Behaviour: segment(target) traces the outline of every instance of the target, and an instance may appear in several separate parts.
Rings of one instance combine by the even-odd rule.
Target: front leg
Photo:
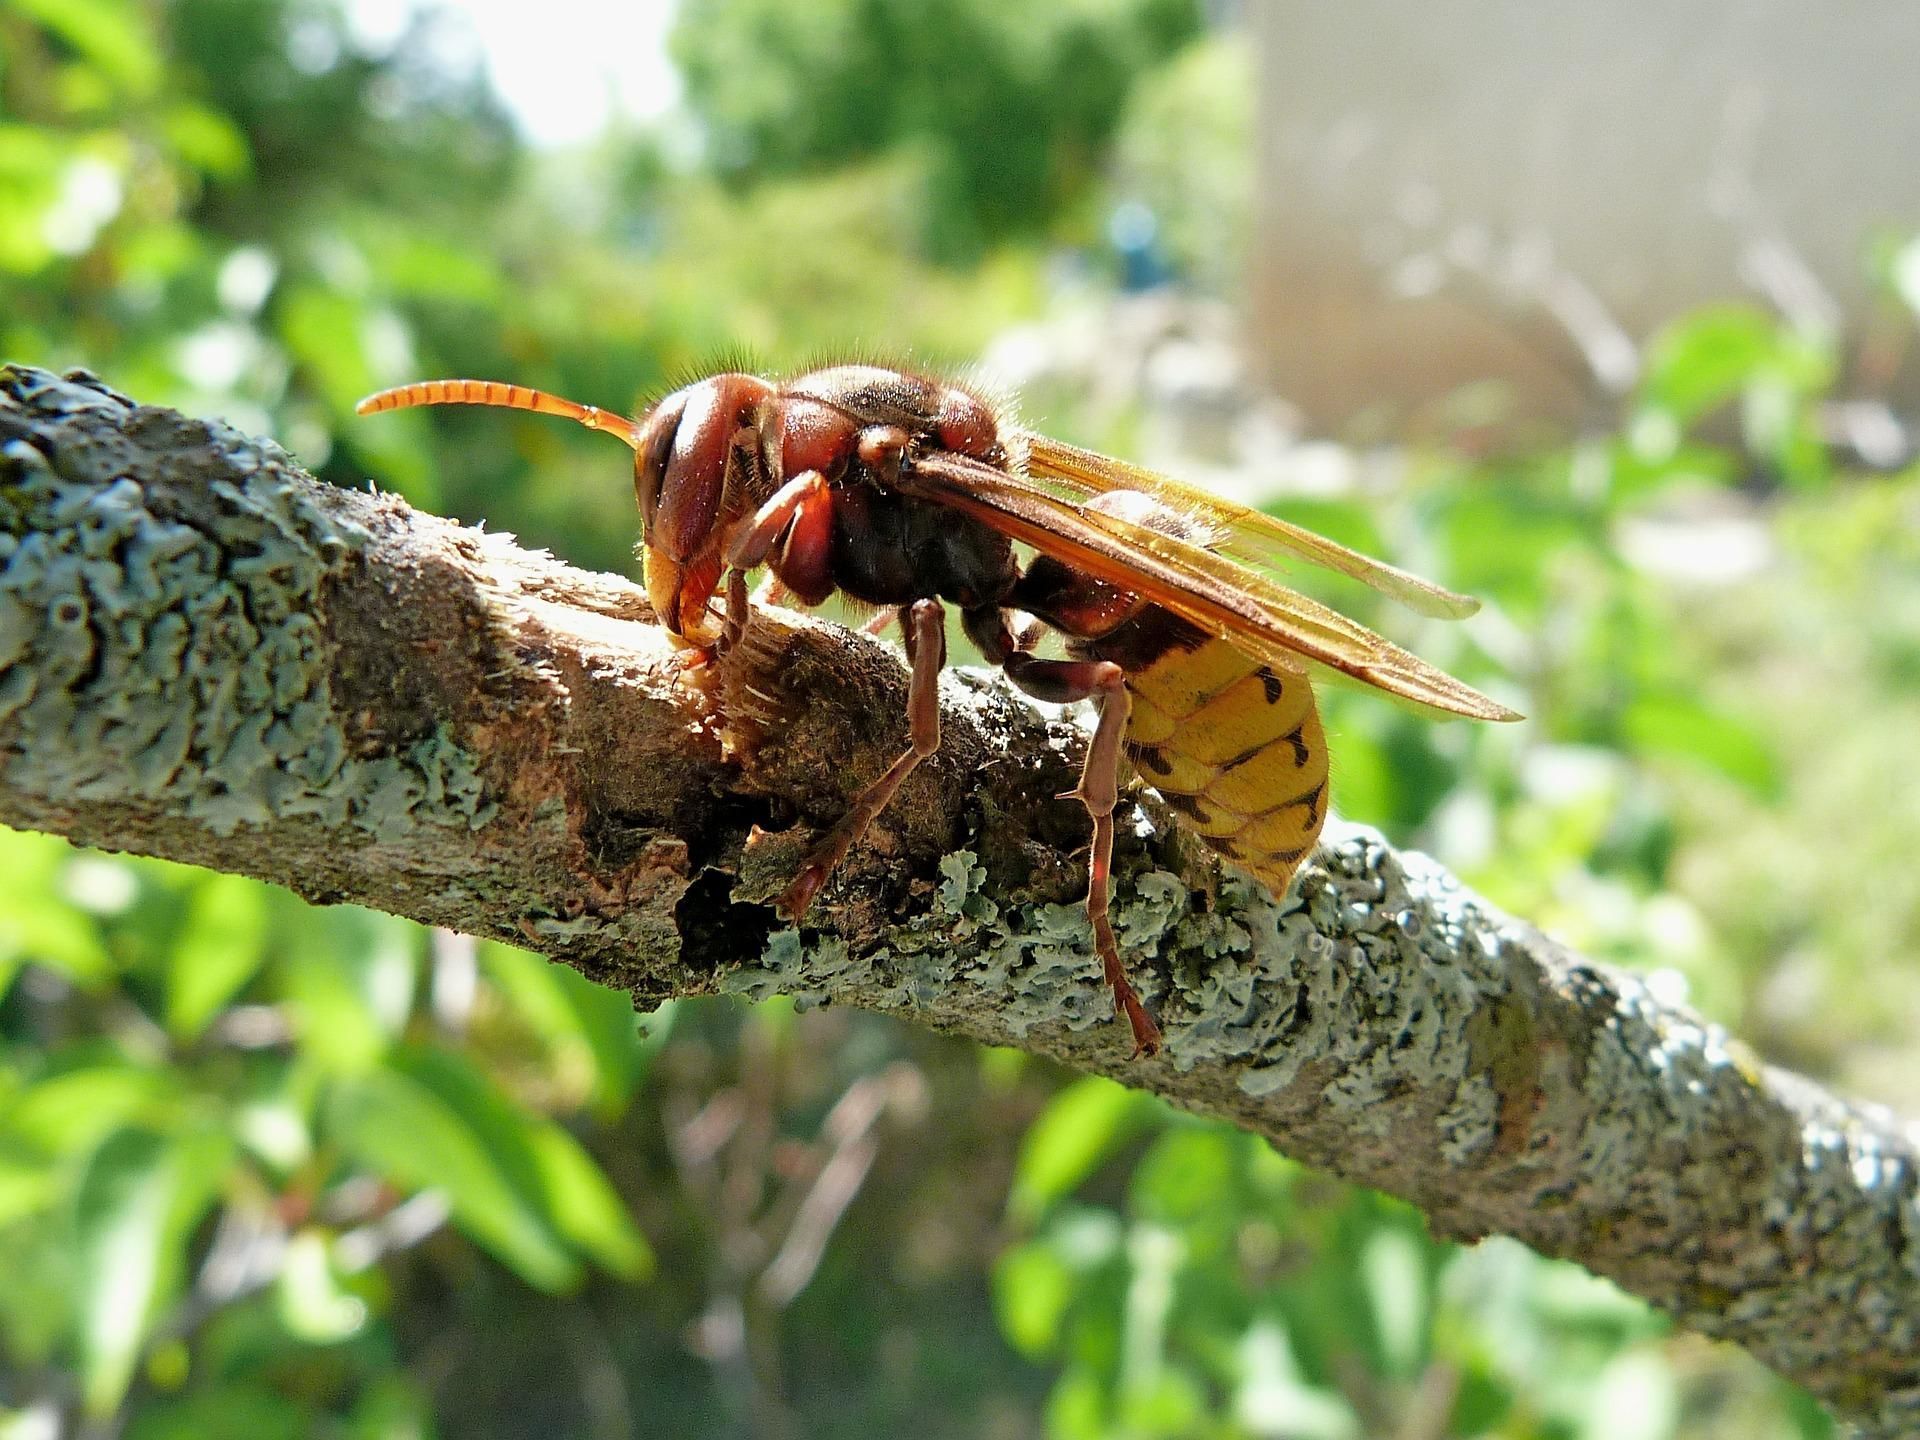
[[[832,490],[822,473],[809,469],[785,483],[752,516],[744,518],[730,537],[725,551],[727,602],[721,637],[715,648],[721,655],[732,649],[744,632],[750,612],[745,573],[772,558],[776,568],[768,586],[778,583],[806,604],[818,604],[831,590]]]
[[[911,669],[907,707],[912,745],[857,797],[849,811],[819,843],[776,904],[779,913],[796,924],[834,868],[887,805],[907,777],[940,747],[938,676],[946,660],[945,613],[939,601],[928,598],[902,609],[901,618]]]

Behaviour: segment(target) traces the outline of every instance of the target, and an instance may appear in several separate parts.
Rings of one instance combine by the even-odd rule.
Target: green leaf
[[[231,1132],[267,1170],[284,1177],[308,1161],[314,1152],[314,1108],[323,1077],[316,1067],[298,1058],[272,1060],[249,1068],[245,1089],[232,1099],[229,1121]]]
[[[1591,1391],[1585,1419],[1580,1431],[1581,1440],[1669,1440],[1676,1432],[1680,1411],[1680,1400],[1672,1364],[1655,1352],[1622,1353],[1608,1364]]]
[[[210,875],[192,891],[182,931],[168,958],[168,983],[165,1004],[167,1030],[179,1040],[197,1039],[211,1020],[255,974],[265,960],[268,934],[267,892],[259,882],[232,875]]]
[[[428,1382],[405,1370],[389,1370],[373,1375],[361,1390],[346,1428],[338,1433],[342,1440],[434,1440],[438,1432],[433,1425],[434,1398],[425,1388]]]
[[[311,1344],[331,1344],[351,1337],[361,1329],[367,1318],[367,1304],[345,1288],[333,1265],[329,1236],[321,1230],[307,1227],[296,1234],[289,1243],[281,1265],[276,1292],[278,1314],[290,1333]]]
[[[147,30],[142,8],[103,0],[13,0],[14,7],[58,36],[83,57],[109,75],[132,96],[143,96],[152,92],[162,78],[160,50]]]
[[[467,246],[420,235],[413,227],[397,228],[369,245],[370,255],[385,290],[392,295],[485,306],[501,303],[502,272],[493,260]]]
[[[578,1031],[592,1051],[597,1072],[595,1103],[603,1115],[613,1115],[623,1108],[643,1074],[652,1051],[648,1037],[641,1034],[631,993],[598,984],[566,966],[550,965],[576,1018]]]
[[[1052,1352],[1059,1338],[1060,1326],[1075,1292],[1074,1272],[1050,1245],[1037,1241],[1014,1247],[1001,1257],[992,1274],[992,1294],[1001,1329],[1014,1348],[1037,1360]]]
[[[644,1273],[652,1258],[617,1193],[578,1143],[555,1123],[517,1104],[464,1056],[446,1050],[418,1047],[397,1053],[394,1064],[425,1087],[456,1112],[493,1155],[503,1174],[550,1229],[569,1240],[615,1273],[632,1278]]]
[[[328,1432],[310,1408],[288,1399],[268,1387],[264,1378],[218,1385],[171,1400],[143,1402],[128,1429],[127,1440],[301,1440]]]
[[[1616,1284],[1569,1262],[1540,1261],[1531,1271],[1531,1301],[1537,1313],[1559,1328],[1584,1330],[1609,1337],[1619,1335],[1640,1336],[1660,1334],[1665,1328],[1666,1321],[1645,1302],[1621,1290]]]
[[[1239,1137],[1230,1131],[1216,1126],[1186,1125],[1176,1127],[1159,1137],[1134,1171],[1129,1193],[1135,1215],[1171,1224],[1185,1223],[1232,1203]]]
[[[1426,1265],[1418,1242],[1408,1232],[1389,1226],[1376,1230],[1367,1242],[1361,1256],[1361,1270],[1369,1300],[1375,1334],[1379,1342],[1388,1375],[1401,1380],[1414,1377],[1424,1358],[1429,1312]]]
[[[45,1211],[61,1193],[60,1176],[54,1165],[45,1159],[0,1152],[0,1228],[24,1217]]]
[[[1050,1440],[1103,1440],[1114,1433],[1106,1423],[1110,1406],[1104,1387],[1097,1376],[1086,1366],[1075,1366],[1065,1371],[1049,1396],[1046,1412],[1047,1434]]]
[[[1716,770],[1769,802],[1780,798],[1783,783],[1779,759],[1764,733],[1757,727],[1685,694],[1643,694],[1635,699],[1624,716],[1624,727],[1630,747],[1637,753],[1685,758]]]
[[[217,110],[192,100],[181,99],[168,106],[163,123],[167,139],[180,159],[197,170],[221,180],[234,180],[247,174],[251,164],[251,156],[246,136],[229,117]]]
[[[551,1291],[566,1289],[579,1281],[580,1269],[529,1198],[524,1181],[526,1154],[500,1156],[460,1111],[413,1076],[391,1068],[379,1068],[338,1083],[329,1101],[329,1131],[348,1154],[406,1191],[442,1190],[458,1227],[536,1287]],[[524,1174],[510,1175],[516,1157]]]
[[[1253,1434],[1283,1436],[1299,1440],[1353,1440],[1363,1432],[1350,1404],[1340,1394],[1305,1383],[1284,1328],[1273,1318],[1257,1321],[1242,1338],[1238,1359],[1239,1385],[1234,1404],[1235,1415]]]
[[[154,1317],[180,1286],[188,1237],[214,1196],[229,1150],[223,1138],[210,1134],[183,1139],[137,1128],[116,1132],[94,1152],[78,1187],[75,1206],[77,1248],[81,1261],[77,1303],[81,1389],[87,1412],[98,1417],[113,1413],[125,1393]]]
[[[115,969],[104,945],[97,920],[65,895],[59,881],[78,853],[70,845],[48,836],[0,830],[0,975],[8,980],[21,963],[37,963],[60,972],[85,989],[99,991],[111,980]],[[4,133],[0,133],[0,149],[6,144]]]
[[[1144,1381],[1133,1379],[1125,1386],[1124,1410],[1130,1427],[1142,1434],[1171,1437],[1200,1434],[1207,1412],[1207,1396],[1196,1378],[1179,1366],[1164,1365]]]
[[[491,942],[480,946],[480,963],[504,994],[516,1017],[531,1028],[546,1046],[555,1080],[569,1093],[589,1092],[602,1114],[614,1114],[627,1098],[642,1068],[645,1053],[629,995],[597,985],[567,967],[522,950]]]
[[[179,1076],[172,1071],[142,1068],[129,1063],[82,1066],[56,1074],[27,1087],[15,1097],[0,1124],[8,1135],[46,1155],[72,1154],[94,1148],[113,1130],[136,1123],[163,1125],[175,1118],[184,1095]]]
[[[376,388],[374,373],[367,358],[364,331],[368,311],[358,296],[309,282],[289,283],[279,306],[281,336],[294,357],[307,367],[332,408],[348,414],[358,398]]]
[[[421,931],[407,922],[358,907],[339,906],[316,912],[302,910],[292,932],[286,971],[287,995],[306,1053],[327,1068],[348,1073],[373,1066],[403,1028],[412,1008],[417,980]]]
[[[585,1149],[555,1122],[535,1122],[530,1137],[543,1182],[546,1205],[552,1222],[567,1239],[611,1273],[629,1280],[640,1280],[653,1271],[653,1255],[621,1197]]]
[[[1737,396],[1757,373],[1773,361],[1781,342],[1779,321],[1756,307],[1745,305],[1707,306],[1664,328],[1649,344],[1641,400],[1670,412],[1683,426]]]
[[[1143,1127],[1155,1107],[1151,1098],[1106,1079],[1091,1077],[1072,1083],[1056,1095],[1026,1133],[1016,1165],[1008,1203],[1010,1216],[1029,1226],[1089,1176],[1107,1158]]]

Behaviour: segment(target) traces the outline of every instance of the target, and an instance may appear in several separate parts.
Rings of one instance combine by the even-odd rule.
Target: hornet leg
[[[903,609],[901,620],[911,666],[908,705],[911,747],[857,797],[849,811],[819,843],[776,904],[780,914],[797,923],[830,873],[885,807],[908,776],[940,747],[937,677],[946,659],[945,612],[938,600],[922,599]]]
[[[1086,907],[1096,949],[1117,1010],[1129,1021],[1137,1055],[1154,1055],[1161,1046],[1161,1032],[1129,981],[1109,919],[1110,868],[1114,833],[1113,812],[1117,803],[1124,737],[1132,705],[1122,668],[1111,661],[1048,660],[1014,652],[1000,662],[1014,683],[1036,697],[1058,703],[1093,697],[1099,710],[1095,733],[1089,744],[1079,785],[1070,795],[1081,800],[1093,824]]]
[[[808,581],[825,560],[824,547],[830,537],[832,516],[830,489],[819,472],[808,470],[785,483],[754,515],[743,520],[730,536],[726,549],[726,614],[717,651],[722,654],[732,649],[743,633],[750,614],[746,572],[763,563],[779,547],[782,560],[795,559],[807,573]],[[778,585],[787,590],[797,589],[787,577],[769,576],[767,591]]]

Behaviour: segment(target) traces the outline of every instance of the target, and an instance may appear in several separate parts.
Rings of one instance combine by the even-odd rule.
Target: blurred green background
[[[1498,1239],[1464,1251],[1432,1242],[1418,1214],[1113,1086],[855,1014],[685,1001],[650,1015],[532,956],[345,907],[319,911],[254,883],[0,831],[0,1437],[698,1435],[1000,1437],[1791,1437],[1831,1433],[1819,1409],[1736,1352],[1680,1334],[1610,1286]],[[621,451],[574,428],[501,412],[424,412],[356,424],[350,405],[377,385],[438,374],[507,378],[606,405],[636,404],[725,355],[776,367],[849,352],[961,365],[992,354],[1023,373],[1029,419],[1113,450],[1228,423],[1156,413],[1101,372],[1144,327],[1202,344],[1234,302],[1248,233],[1252,67],[1245,41],[1194,0],[1084,0],[1027,8],[980,0],[682,0],[669,37],[680,103],[564,149],[534,148],[490,87],[459,15],[424,10],[374,39],[329,0],[0,0],[0,358],[95,370],[120,389],[276,436],[320,475],[516,533],[579,564],[628,571],[635,525]],[[1340,810],[1434,851],[1491,897],[1585,951],[1646,972],[1775,1059],[1857,1094],[1920,1109],[1920,790],[1901,769],[1920,730],[1920,482],[1846,462],[1821,430],[1845,355],[1759,306],[1728,303],[1678,317],[1645,349],[1639,386],[1583,435],[1545,440],[1491,427],[1473,402],[1405,447],[1316,461],[1287,514],[1487,598],[1485,616],[1456,634],[1379,615],[1363,593],[1331,596],[1530,714],[1524,728],[1436,727],[1358,694],[1329,695]],[[1861,263],[1892,274],[1899,239]]]

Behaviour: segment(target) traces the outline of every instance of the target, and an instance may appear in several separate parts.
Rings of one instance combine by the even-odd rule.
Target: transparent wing
[[[1304,660],[1317,662],[1431,711],[1486,720],[1516,720],[1521,716],[1349,618],[1225,556],[1191,542],[1078,504],[1032,479],[945,451],[914,458],[901,472],[899,489],[971,515],[1037,551],[1159,604],[1211,634],[1232,640],[1256,658],[1298,672]]]
[[[1346,547],[1302,527],[1182,484],[1165,475],[1028,431],[1020,431],[1018,441],[1025,446],[1028,472],[1037,482],[1054,482],[1061,497],[1069,500],[1119,489],[1145,493],[1194,520],[1218,536],[1217,549],[1257,567],[1282,563],[1285,558],[1300,559],[1354,578],[1418,613],[1435,618],[1463,619],[1479,609],[1479,602]]]

